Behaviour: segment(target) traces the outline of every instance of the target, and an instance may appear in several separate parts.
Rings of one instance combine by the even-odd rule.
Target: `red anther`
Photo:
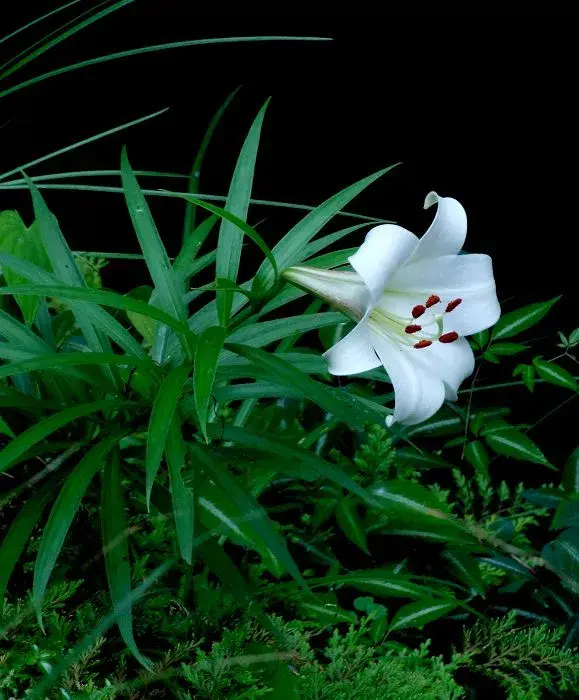
[[[416,343],[413,347],[417,349],[420,349],[425,348],[431,345],[433,341],[427,340],[420,340],[420,341]]]
[[[450,343],[456,341],[459,337],[457,332],[453,331],[442,335],[438,338],[441,343]]]
[[[430,295],[425,304],[426,308],[429,308],[434,305],[440,302],[440,297],[437,295]]]
[[[452,311],[462,302],[462,298],[457,298],[448,303],[448,304],[445,311],[447,312],[447,313]]]
[[[413,318],[417,318],[424,314],[425,310],[425,306],[421,305],[417,305],[412,309],[411,313]]]
[[[412,334],[421,330],[423,329],[420,325],[412,324],[410,325],[409,325],[405,328],[405,332],[408,334]]]

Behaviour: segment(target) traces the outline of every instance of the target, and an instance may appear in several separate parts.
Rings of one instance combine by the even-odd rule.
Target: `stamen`
[[[425,310],[425,306],[421,305],[417,305],[411,310],[412,317],[416,319],[417,318],[424,314]]]
[[[438,340],[442,343],[451,343],[457,340],[459,336],[457,332],[453,331],[447,333],[440,336]]]
[[[431,345],[432,345],[432,341],[428,340],[420,340],[420,341],[416,343],[413,347],[417,349],[420,349],[425,348]]]
[[[430,308],[432,306],[440,302],[440,297],[437,295],[432,295],[431,294],[425,303],[426,308]]]
[[[457,298],[448,303],[448,304],[445,310],[448,313],[452,311],[460,304],[461,304],[462,300],[461,298]]]
[[[406,334],[411,334],[422,330],[422,326],[414,324],[410,324],[412,325],[408,325],[405,329]]]

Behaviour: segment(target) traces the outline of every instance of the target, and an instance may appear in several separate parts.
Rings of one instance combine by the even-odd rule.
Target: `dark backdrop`
[[[577,324],[575,192],[575,79],[573,69],[571,3],[534,1],[438,3],[392,2],[187,2],[183,0],[140,0],[49,52],[22,77],[108,52],[168,41],[221,36],[272,34],[331,37],[332,42],[270,43],[185,48],[118,61],[52,79],[0,100],[1,170],[16,166],[62,146],[166,106],[170,111],[154,120],[30,170],[29,174],[118,167],[121,144],[127,143],[133,168],[186,173],[211,115],[233,88],[243,85],[210,146],[202,178],[202,192],[224,194],[246,130],[266,97],[273,97],[265,120],[253,196],[315,205],[350,183],[398,160],[402,164],[353,202],[349,209],[394,220],[420,234],[433,216],[421,209],[424,196],[431,189],[460,199],[469,215],[468,251],[492,254],[498,287],[506,309],[561,294],[565,296],[548,321],[527,337],[549,335],[545,351],[550,354],[555,330],[571,331]],[[137,252],[136,242],[120,195],[46,191],[46,197],[73,248]],[[175,253],[181,232],[182,206],[177,202],[154,198],[151,205],[167,247]],[[292,212],[255,208],[250,217],[272,245],[296,218]],[[126,288],[145,279],[138,264],[111,264],[105,282]],[[8,10],[2,34],[57,3],[48,0]],[[576,415],[573,403],[543,428],[549,433],[558,429],[562,448],[573,447],[574,437],[561,426],[571,424]],[[26,193],[0,191],[0,208],[19,208],[29,220],[30,206]],[[558,389],[544,393],[545,411],[562,397]],[[251,265],[252,248],[248,245],[245,264]],[[484,369],[491,381],[496,370]]]

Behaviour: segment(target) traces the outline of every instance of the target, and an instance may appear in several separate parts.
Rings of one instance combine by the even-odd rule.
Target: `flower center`
[[[445,315],[450,313],[462,303],[462,299],[458,298],[448,302],[443,312],[433,308],[441,304],[440,296],[432,293],[424,303],[413,306],[406,317],[399,316],[383,308],[377,306],[372,311],[368,320],[376,332],[386,332],[390,335],[395,336],[397,341],[417,349],[422,349],[428,347],[437,341],[444,344],[456,341],[460,335],[455,331],[443,332],[443,319]]]

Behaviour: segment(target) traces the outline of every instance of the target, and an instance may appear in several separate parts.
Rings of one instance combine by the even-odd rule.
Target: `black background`
[[[263,102],[270,96],[253,190],[254,197],[315,205],[358,179],[400,160],[401,164],[353,202],[348,209],[394,220],[418,234],[425,230],[433,214],[422,210],[423,197],[432,189],[461,200],[469,216],[468,252],[488,252],[493,258],[499,295],[506,309],[564,294],[549,320],[525,337],[548,336],[536,346],[552,358],[555,330],[571,331],[577,325],[576,260],[576,83],[570,3],[521,1],[440,3],[424,2],[186,2],[182,0],[139,0],[55,48],[12,81],[108,52],[170,41],[212,37],[272,34],[330,37],[330,42],[282,42],[191,47],[117,61],[48,80],[0,100],[0,171],[16,167],[60,147],[167,106],[170,112],[131,129],[29,170],[29,174],[118,167],[121,145],[126,142],[133,168],[187,173],[207,124],[217,107],[234,88],[243,85],[210,146],[202,176],[202,192],[224,195],[246,130]],[[121,195],[44,191],[73,249],[138,252]],[[150,203],[169,253],[176,252],[181,235],[182,204],[154,197]],[[557,431],[557,440],[550,440],[557,458],[574,446],[574,402],[536,431],[536,440]],[[291,211],[254,208],[249,217],[272,246],[297,218]],[[146,279],[139,264],[111,263],[104,283],[124,290]],[[3,11],[3,34],[57,4],[49,0]],[[17,207],[28,221],[32,211],[27,193],[0,191],[0,209]],[[545,389],[534,405],[547,410],[566,396],[562,389]],[[4,57],[41,35],[33,31],[0,47]],[[527,419],[525,390],[499,398],[514,402],[521,420]],[[259,262],[250,243],[244,254],[248,270]],[[505,371],[485,366],[482,377],[492,382]],[[149,185],[179,188],[177,180]]]

